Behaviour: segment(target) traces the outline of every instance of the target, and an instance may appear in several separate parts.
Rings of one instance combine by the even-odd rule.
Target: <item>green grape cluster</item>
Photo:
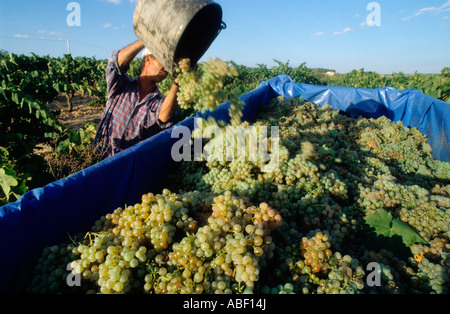
[[[168,248],[176,231],[176,223],[183,222],[182,213],[188,210],[182,206],[179,196],[172,194],[167,189],[160,195],[147,194],[142,196],[142,203],[122,209],[118,208],[112,213],[99,220],[93,230],[96,232],[88,233],[89,243],[80,245],[72,252],[79,255],[78,259],[74,260],[71,265],[73,274],[82,274],[84,279],[94,281],[99,287],[101,293],[127,293],[138,288],[142,280],[143,272],[142,267],[152,255]],[[133,270],[137,270],[141,276],[133,276]],[[151,243],[152,251],[146,250]]]
[[[31,279],[30,283],[25,281],[22,284],[27,288],[25,288],[28,293],[39,294],[57,293],[62,291],[66,292],[68,291],[66,282],[68,273],[68,265],[75,259],[75,255],[71,251],[76,247],[72,245],[55,245],[50,247],[45,248],[38,260],[36,265],[30,274]]]
[[[245,198],[233,197],[230,192],[226,192],[214,198],[211,210],[211,214],[207,219],[207,224],[199,227],[197,233],[186,236],[179,241],[173,244],[173,251],[169,253],[167,262],[168,270],[182,273],[181,288],[188,291],[203,291],[207,293],[230,293],[239,289],[253,289],[259,277],[260,267],[269,259],[273,257],[274,245],[269,232],[281,223],[281,215],[263,202],[259,207],[251,206]]]
[[[294,282],[298,282],[302,284],[301,293],[306,294],[312,293],[323,294],[352,294],[357,293],[365,287],[363,277],[365,274],[364,270],[357,259],[353,258],[349,255],[343,255],[339,252],[332,252],[331,248],[332,246],[328,234],[318,231],[311,237],[303,237],[299,246],[300,254],[300,259],[294,263],[292,261],[288,262],[292,273]]]
[[[289,283],[284,284],[280,284],[275,287],[270,288],[270,287],[266,285],[261,288],[261,293],[264,294],[295,294],[295,288],[293,284],[288,282]]]
[[[449,294],[448,282],[450,279],[450,273],[448,263],[435,263],[431,262],[425,257],[418,265],[418,271],[414,281],[420,285],[424,285],[423,284],[420,279],[425,278],[427,279],[427,285],[434,293],[441,294]]]
[[[233,90],[230,96],[230,106],[229,110],[230,120],[230,124],[233,126],[238,126],[242,124],[243,111],[245,104],[239,96],[237,90]]]
[[[411,247],[411,250],[414,255],[414,263],[418,266],[418,271],[414,278],[414,283],[418,289],[424,289],[424,282],[419,279],[422,278],[427,278],[426,287],[427,288],[438,294],[449,293],[448,281],[450,280],[450,246],[447,238],[434,238],[428,245],[420,244],[416,244]]]
[[[280,214],[265,203],[253,207],[247,198],[235,197],[229,192],[219,195],[209,193],[189,192],[182,195],[175,194],[166,189],[160,195],[148,194],[142,196],[142,203],[118,209],[98,220],[81,243],[53,247],[45,249],[35,272],[33,283],[38,283],[31,290],[36,293],[55,293],[70,290],[64,282],[67,276],[79,276],[83,283],[78,291],[89,293],[231,293],[238,291],[252,291],[259,278],[260,270],[273,256],[274,244],[270,235],[272,230],[281,225],[282,219]],[[52,267],[44,267],[42,263],[56,260]],[[48,280],[43,283],[39,281],[44,277]],[[71,273],[65,272],[69,264]]]
[[[178,103],[181,109],[187,109],[192,108],[197,111],[202,111],[203,113],[208,110],[214,111],[220,105],[227,100],[228,95],[224,89],[224,80],[229,77],[234,77],[238,76],[236,69],[232,66],[218,58],[214,60],[210,58],[209,61],[204,62],[199,65],[199,69],[195,70],[191,68],[189,60],[183,59],[179,61],[179,66],[178,83],[180,87],[177,97]]]
[[[384,160],[387,165],[396,163],[394,168],[392,168],[393,174],[403,179],[414,180],[413,174],[427,176],[435,175],[439,177],[450,174],[448,167],[436,171],[438,167],[436,163],[431,157],[432,148],[428,143],[426,137],[415,128],[408,128],[404,126],[402,122],[394,123],[386,117],[381,117],[377,119],[362,120],[358,123],[361,129],[361,133],[358,142],[364,150],[375,155]]]
[[[422,255],[430,261],[434,262],[438,262],[444,258],[445,260],[450,252],[450,245],[447,238],[442,237],[442,238],[437,237],[430,241],[428,245],[423,244],[419,243],[415,244],[411,247],[411,251],[413,254],[418,256]]]

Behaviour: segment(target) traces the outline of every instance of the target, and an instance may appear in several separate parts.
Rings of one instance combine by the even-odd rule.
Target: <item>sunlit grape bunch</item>
[[[247,198],[234,196],[229,192],[219,195],[194,191],[179,195],[165,189],[162,193],[155,195],[151,193],[143,195],[141,203],[123,208],[119,208],[98,220],[81,242],[63,246],[57,246],[44,250],[41,264],[46,257],[52,263],[48,272],[39,264],[35,271],[34,285],[31,289],[36,293],[57,293],[62,291],[106,294],[129,293],[233,293],[253,290],[259,278],[261,267],[272,257],[275,246],[270,235],[272,230],[281,225],[282,219],[278,211],[264,203],[254,207]],[[82,284],[75,290],[71,290],[64,281],[68,276],[79,277]],[[50,272],[50,280],[39,281]]]
[[[248,203],[248,199],[233,197],[230,192],[226,192],[214,198],[211,215],[207,219],[207,224],[199,227],[197,233],[186,236],[179,241],[173,244],[173,251],[168,254],[167,266],[162,266],[170,272],[182,269],[182,278],[180,278],[180,289],[188,291],[203,291],[207,293],[230,293],[248,289],[252,290],[258,280],[261,266],[269,259],[273,257],[274,245],[269,232],[281,224],[281,215],[266,204],[261,204],[258,208]]]
[[[428,258],[425,257],[418,262],[417,263],[418,270],[415,277],[413,277],[412,283],[416,288],[421,289],[431,289],[432,293],[443,294],[448,294],[450,291],[449,283],[450,277],[450,269],[447,259],[437,262],[430,261]],[[427,282],[425,285],[419,278],[427,278]]]
[[[301,254],[305,261],[304,264],[310,266],[313,273],[317,273],[323,270],[328,270],[328,264],[324,262],[329,259],[333,253],[330,251],[331,244],[328,240],[328,236],[318,232],[315,236],[310,239],[306,237],[302,237],[302,242],[300,246],[300,250]]]
[[[178,65],[177,73],[184,73],[189,71],[190,67],[190,59],[184,58],[179,60]]]
[[[178,93],[178,103],[181,109],[187,109],[192,108],[195,110],[205,112],[208,110],[212,111],[227,100],[228,96],[224,89],[224,80],[228,77],[234,77],[238,76],[236,69],[232,66],[218,58],[214,60],[210,58],[209,60],[200,64],[197,70],[192,69],[189,59],[183,59],[179,61],[179,72],[178,77],[180,89]]]
[[[332,253],[331,248],[331,244],[327,234],[319,231],[312,237],[303,237],[299,248],[301,258],[295,265],[293,273],[297,275],[297,280],[303,280],[309,284],[302,288],[302,293],[334,294],[348,293],[352,294],[357,293],[365,287],[364,283],[362,279],[365,273],[358,260],[348,255],[343,255],[339,252]]]

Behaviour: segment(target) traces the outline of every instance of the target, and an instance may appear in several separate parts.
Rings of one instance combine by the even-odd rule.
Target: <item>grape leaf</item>
[[[59,94],[61,91],[60,84],[57,82],[56,81],[53,85],[53,87]]]
[[[427,244],[427,242],[410,227],[406,224],[392,217],[391,213],[390,213],[383,209],[381,209],[376,212],[366,216],[365,220],[367,224],[375,229],[375,233],[386,237],[391,238],[396,235],[401,237],[404,244],[408,247],[412,246],[415,243],[422,243]]]
[[[403,242],[406,246],[411,247],[413,244],[418,243],[428,244],[428,242],[426,241],[418,234],[407,224],[398,220],[399,219],[393,219],[392,224],[392,229],[394,230],[395,234],[397,234],[401,236],[403,240]]]
[[[4,88],[0,88],[0,95],[1,93],[8,102],[8,98],[5,92],[5,89]]]
[[[378,235],[382,235],[388,237],[392,237],[392,228],[391,230],[392,215],[388,212],[384,210],[378,210],[378,211],[372,214],[367,215],[365,219],[367,224],[375,229],[375,231]]]
[[[5,196],[8,196],[11,190],[11,187],[17,186],[18,184],[18,182],[15,177],[14,177],[10,175],[6,174],[5,169],[1,168],[3,169],[0,169],[0,185],[4,192]]]
[[[19,96],[18,94],[13,92],[12,95],[12,101],[16,103],[16,104],[20,104]]]

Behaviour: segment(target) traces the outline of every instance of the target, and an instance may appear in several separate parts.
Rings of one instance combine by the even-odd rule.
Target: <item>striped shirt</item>
[[[164,98],[157,86],[156,88],[140,102],[140,90],[138,78],[132,79],[126,75],[127,70],[123,72],[120,69],[118,63],[118,51],[114,51],[110,57],[106,71],[107,91],[108,99],[103,117],[99,125],[94,144],[98,146],[102,151],[104,158],[108,158],[157,134],[163,130],[172,127],[173,122],[163,123],[158,119]]]

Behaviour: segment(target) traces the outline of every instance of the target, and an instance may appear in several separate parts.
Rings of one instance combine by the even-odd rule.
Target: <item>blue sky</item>
[[[450,0],[383,0],[375,1],[379,6],[380,11],[367,10],[370,0],[320,0],[314,1],[294,0],[216,0],[222,7],[227,28],[223,31],[205,54],[203,59],[218,57],[248,66],[254,66],[258,64],[275,65],[273,58],[297,66],[305,61],[308,67],[321,67],[334,69],[341,73],[361,68],[387,74],[396,72],[413,73],[417,71],[423,73],[439,73],[443,67],[450,67]],[[107,58],[113,50],[119,49],[137,39],[132,27],[133,13],[138,0],[0,0],[0,48],[15,53],[61,56],[67,52],[67,39],[69,39],[72,54],[76,56],[94,56],[100,59]],[[69,2],[76,2],[80,5],[81,26],[71,26],[67,25],[67,16],[72,12],[67,10]],[[372,13],[380,12],[380,26],[367,25],[367,17]]]

